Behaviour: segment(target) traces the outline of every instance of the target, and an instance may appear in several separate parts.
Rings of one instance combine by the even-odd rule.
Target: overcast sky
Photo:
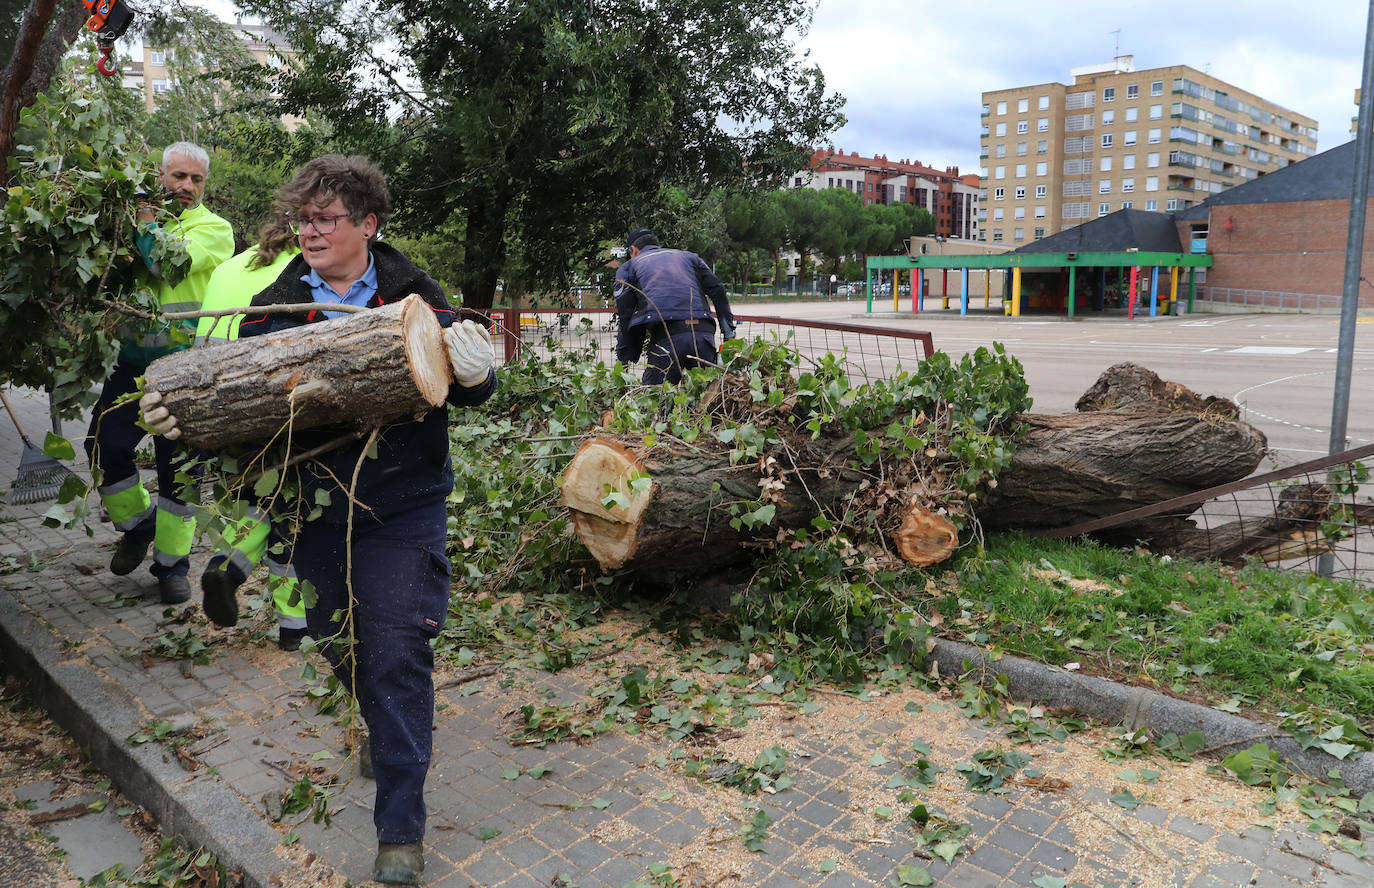
[[[847,125],[835,134],[834,148],[918,160],[932,167],[960,166],[961,172],[978,172],[981,92],[1048,82],[1072,83],[1069,68],[1111,61],[1116,52],[1119,28],[1120,54],[1134,54],[1136,70],[1186,64],[1318,121],[1320,151],[1349,141],[1355,89],[1359,86],[1369,4],[1361,0],[1209,0],[1169,3],[1158,0],[940,0],[819,0],[812,28],[800,44],[825,73],[828,88],[846,97]]]

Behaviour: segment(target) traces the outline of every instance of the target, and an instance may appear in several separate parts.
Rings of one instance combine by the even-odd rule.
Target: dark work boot
[[[130,574],[142,564],[146,557],[153,540],[153,536],[135,532],[128,532],[123,535],[119,541],[110,563],[110,569],[113,574],[121,576]]]
[[[245,579],[229,563],[213,564],[202,573],[201,583],[203,592],[203,608],[208,618],[217,626],[230,627],[238,623],[239,613],[236,591]]]
[[[309,634],[308,628],[299,628],[279,627],[278,646],[280,650],[290,652],[299,650],[305,637]]]
[[[186,576],[177,574],[168,574],[158,578],[158,583],[162,604],[179,604],[188,600],[191,595],[191,589],[189,581]]]
[[[378,853],[374,865],[373,879],[381,884],[420,885],[424,869],[423,843],[418,841],[407,844],[380,843]]]

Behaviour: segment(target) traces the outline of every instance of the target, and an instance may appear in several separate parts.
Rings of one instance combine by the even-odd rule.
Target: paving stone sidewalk
[[[1296,827],[1261,828],[1256,807],[1226,803],[1235,785],[1206,774],[1204,764],[1168,767],[1159,788],[1130,787],[1146,803],[1129,811],[1112,802],[1122,767],[1156,767],[1146,762],[1084,768],[1063,742],[1025,746],[1044,775],[1064,782],[1056,793],[1024,782],[999,795],[969,793],[955,767],[981,749],[1010,747],[1002,728],[964,717],[945,699],[920,691],[891,692],[866,700],[821,694],[808,714],[783,706],[758,706],[757,717],[700,745],[670,741],[657,731],[606,733],[581,743],[511,744],[521,705],[586,702],[588,686],[663,661],[661,646],[646,636],[636,648],[591,666],[553,674],[502,666],[493,675],[459,683],[455,670],[440,674],[434,763],[428,783],[427,884],[441,888],[622,888],[631,884],[787,888],[922,884],[912,866],[919,865],[941,886],[1182,886],[1323,886],[1365,888],[1374,883],[1374,867]],[[146,570],[115,578],[106,569],[113,535],[104,524],[87,533],[42,529],[38,520],[49,504],[0,507],[0,558],[13,559],[0,581],[0,639],[12,667],[42,670],[30,680],[64,688],[54,717],[65,724],[77,709],[106,731],[91,729],[93,758],[130,796],[235,866],[254,888],[279,885],[326,864],[355,885],[367,880],[375,844],[370,808],[374,785],[358,776],[336,719],[319,713],[302,669],[310,657],[276,651],[266,614],[229,633],[207,626],[195,607],[165,609]],[[753,797],[685,775],[685,760],[711,755],[746,763],[770,745],[785,748],[792,788]],[[963,852],[950,861],[916,857],[917,839],[904,817],[917,801],[969,827]],[[344,786],[331,801],[332,826],[299,815],[272,822],[276,802],[303,773],[336,774]],[[205,736],[188,747],[129,743],[130,726],[150,727],[161,719]],[[188,631],[213,642],[207,664],[157,656],[156,640],[186,638]],[[921,743],[942,772],[933,788],[902,785]],[[0,484],[8,485],[18,463],[18,435],[0,433]],[[746,851],[742,833],[764,811],[760,854]],[[652,875],[665,864],[675,882]]]

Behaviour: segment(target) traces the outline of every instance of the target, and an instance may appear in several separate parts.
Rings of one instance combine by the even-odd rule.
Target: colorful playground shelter
[[[1008,253],[889,256],[872,256],[867,259],[867,311],[874,311],[874,294],[890,275],[893,310],[899,313],[903,272],[909,272],[911,312],[920,312],[930,291],[927,272],[940,271],[942,308],[950,308],[949,272],[959,274],[958,298],[961,316],[967,314],[978,282],[982,284],[983,309],[991,306],[993,271],[1006,271],[1000,294],[1006,315],[1020,316],[1023,309],[1052,310],[1074,317],[1085,311],[1124,309],[1128,318],[1148,309],[1149,316],[1179,313],[1181,296],[1186,299],[1186,311],[1192,312],[1196,286],[1196,269],[1211,267],[1214,259],[1203,251],[1206,244],[1191,245],[1199,252],[1183,252],[1174,215],[1127,208]],[[969,278],[980,270],[983,280],[975,283]]]

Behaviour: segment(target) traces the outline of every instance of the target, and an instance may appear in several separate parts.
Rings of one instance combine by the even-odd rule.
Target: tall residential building
[[[958,167],[949,167],[942,171],[911,160],[890,160],[884,155],[869,157],[828,149],[814,150],[808,169],[794,174],[790,185],[799,188],[844,188],[859,194],[864,205],[879,204],[909,203],[931,212],[935,222],[935,234],[945,238],[977,239],[978,177],[970,174],[961,176]]]
[[[1072,69],[1073,84],[1047,83],[983,93],[981,147],[983,192],[980,200],[979,238],[993,242],[1026,243],[1124,208],[1166,211],[1183,210],[1219,192],[1294,163],[1316,152],[1317,122],[1192,68],[1180,65],[1136,71],[1132,56],[1119,56],[1111,63]]]
[[[145,38],[140,44],[133,45],[132,52],[125,53],[122,45],[115,58],[121,63],[122,84],[125,88],[138,92],[142,97],[147,111],[151,113],[157,108],[158,97],[172,89],[172,73],[168,64],[168,49],[150,45]],[[255,61],[277,69],[297,55],[283,37],[264,25],[239,22],[233,24],[233,29]],[[283,118],[289,128],[300,122],[293,118]]]

